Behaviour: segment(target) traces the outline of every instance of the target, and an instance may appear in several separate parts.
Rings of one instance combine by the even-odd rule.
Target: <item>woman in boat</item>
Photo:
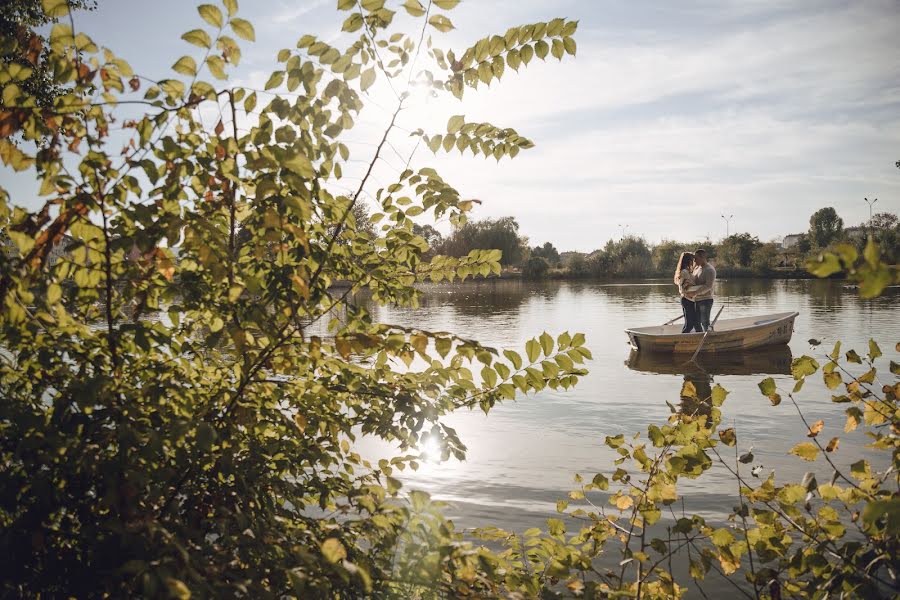
[[[681,333],[690,333],[691,331],[702,332],[696,305],[693,299],[693,293],[690,288],[696,285],[694,275],[692,274],[694,263],[694,257],[692,253],[686,252],[682,252],[675,270],[674,283],[678,286],[681,299],[681,303],[684,315],[684,325]]]

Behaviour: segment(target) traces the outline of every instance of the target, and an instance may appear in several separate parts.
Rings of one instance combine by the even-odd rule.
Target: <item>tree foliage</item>
[[[497,596],[512,588],[496,574],[508,566],[505,558],[462,539],[425,494],[401,492],[398,472],[419,467],[417,446],[426,435],[447,455],[464,456],[465,445],[441,417],[460,407],[483,409],[545,387],[566,388],[576,383],[590,354],[581,335],[540,335],[519,351],[494,349],[451,334],[378,323],[352,299],[364,287],[376,302],[414,308],[418,282],[455,280],[499,272],[501,254],[491,243],[455,256],[433,255],[416,222],[445,219],[462,229],[472,205],[431,167],[406,169],[382,189],[372,190],[373,212],[366,221],[360,197],[410,95],[403,88],[408,81],[457,98],[548,55],[574,54],[576,22],[559,19],[512,28],[460,52],[441,49],[424,33],[451,30],[451,0],[429,2],[338,1],[351,42],[341,47],[309,34],[279,53],[265,92],[229,84],[227,76],[256,32],[239,14],[236,0],[198,6],[198,23],[181,37],[192,49],[174,63],[172,77],[136,79],[129,63],[71,28],[66,0],[43,0],[44,18],[60,18],[49,33],[46,61],[57,94],[48,105],[26,84],[32,72],[13,61],[2,63],[3,115],[0,155],[6,167],[35,174],[45,205],[29,213],[4,191],[0,196],[0,220],[14,246],[0,264],[0,527],[3,597],[374,597]],[[394,112],[355,192],[341,195],[332,186],[352,159],[346,140],[364,105],[364,91],[391,81],[399,88]],[[442,139],[446,151],[472,151],[509,158],[532,145],[512,130],[451,119]],[[399,456],[372,465],[354,450],[359,436],[377,436],[399,447]],[[110,131],[119,104],[145,107],[145,114],[120,122],[129,140],[124,152]],[[228,116],[213,127],[204,127],[198,109],[210,102]],[[411,14],[419,27],[410,34],[392,27],[396,9]],[[60,261],[49,259],[66,234],[74,244]]]
[[[717,248],[717,256],[719,261],[724,265],[746,268],[752,266],[754,252],[763,245],[756,236],[752,236],[748,233],[742,233],[738,234],[733,234],[722,241]]]
[[[809,238],[811,243],[814,248],[824,248],[828,246],[833,242],[839,239],[843,230],[843,221],[837,214],[834,208],[830,207],[825,207],[815,212],[810,218]]]
[[[531,249],[531,256],[545,259],[549,265],[557,265],[560,261],[560,255],[558,251],[549,240],[541,246],[536,246]]]
[[[67,14],[60,8],[52,8],[54,3],[47,3],[51,10],[45,11],[42,0],[11,0],[5,3],[0,15],[0,34],[2,41],[0,48],[0,60],[16,73],[17,85],[33,97],[39,106],[50,107],[54,99],[63,93],[63,85],[55,81],[51,69],[48,39],[37,30],[56,21]],[[97,5],[96,0],[68,0],[67,10],[94,10]],[[0,86],[5,88],[8,82],[0,82]]]
[[[454,229],[450,235],[444,238],[437,250],[449,256],[463,256],[475,250],[482,249],[490,249],[499,250],[501,254],[499,262],[503,265],[518,265],[525,256],[527,248],[527,239],[519,235],[519,226],[514,217],[503,217],[498,219],[471,220],[462,223]]]

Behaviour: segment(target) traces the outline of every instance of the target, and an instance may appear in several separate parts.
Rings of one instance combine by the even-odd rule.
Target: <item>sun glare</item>
[[[441,445],[437,437],[427,434],[422,436],[417,447],[420,453],[420,457],[423,463],[424,462],[435,464],[442,462],[442,450]]]

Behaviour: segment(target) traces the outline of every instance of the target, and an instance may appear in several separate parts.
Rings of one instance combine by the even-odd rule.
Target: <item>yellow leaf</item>
[[[816,458],[819,451],[817,446],[810,442],[806,442],[795,445],[788,453],[798,456],[807,461],[814,461]]]
[[[633,506],[634,502],[632,497],[627,495],[620,495],[614,498],[614,505],[621,510],[626,510]]]
[[[734,428],[729,428],[724,430],[720,430],[718,434],[722,442],[728,446],[735,446],[736,442],[736,436]]]
[[[302,431],[305,430],[308,423],[306,418],[302,414],[299,413],[295,414],[293,419],[298,428]]]
[[[816,437],[820,431],[824,428],[824,420],[818,420],[811,426],[809,431],[807,435],[809,437]]]
[[[331,563],[335,563],[346,558],[347,554],[346,549],[342,543],[337,538],[327,538],[321,547],[323,556]]]

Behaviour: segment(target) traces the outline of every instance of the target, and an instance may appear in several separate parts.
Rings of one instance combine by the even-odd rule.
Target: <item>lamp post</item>
[[[868,198],[864,198],[864,201],[869,205],[870,217],[870,224],[872,219],[873,214],[872,213],[873,205],[877,202],[877,198],[870,200]]]
[[[730,222],[734,215],[730,215],[726,218],[724,214],[720,216],[726,222],[726,238],[729,237],[730,233]]]
[[[621,234],[620,239],[624,239],[625,235],[625,231],[629,228],[629,225],[625,224],[619,224],[618,227],[620,228],[621,232],[620,231]]]

